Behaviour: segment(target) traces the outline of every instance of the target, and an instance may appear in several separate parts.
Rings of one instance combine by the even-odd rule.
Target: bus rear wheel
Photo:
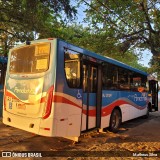
[[[109,131],[116,133],[119,131],[120,123],[121,125],[121,120],[122,120],[120,111],[118,109],[114,109],[112,112],[110,119]]]

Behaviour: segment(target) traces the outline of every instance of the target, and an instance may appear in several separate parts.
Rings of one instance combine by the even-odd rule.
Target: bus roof
[[[148,76],[148,73],[147,73],[143,71],[130,66],[124,63],[109,57],[100,55],[100,54],[95,53],[80,47],[74,45],[62,40],[59,40],[65,42],[69,48],[71,48],[77,51],[78,52],[82,53],[87,56],[89,56],[93,58],[95,58],[99,60],[113,64],[118,66],[121,67],[125,68],[132,71],[136,72],[140,74],[142,74],[146,76]]]
[[[50,38],[46,39],[42,39],[34,41],[32,42],[41,42],[49,40],[55,40],[55,39],[59,42],[65,43],[64,44],[65,47],[67,44],[67,48],[71,49],[72,50],[76,51],[90,57],[100,60],[104,62],[106,62],[116,65],[120,67],[126,68],[127,69],[138,73],[143,75],[148,76],[149,74],[143,71],[130,66],[124,63],[119,61],[106,56],[103,56],[94,52],[92,52],[83,48],[82,48],[70,43],[58,38]]]

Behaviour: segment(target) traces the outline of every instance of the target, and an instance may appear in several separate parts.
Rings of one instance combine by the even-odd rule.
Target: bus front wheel
[[[118,109],[114,109],[112,112],[110,119],[109,131],[116,133],[118,132],[121,122],[121,120],[122,120],[120,111]]]

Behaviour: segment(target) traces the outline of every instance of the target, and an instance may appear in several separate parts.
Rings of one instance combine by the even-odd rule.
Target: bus
[[[4,56],[0,56],[0,117],[2,117],[2,113],[3,103],[3,93],[4,89],[2,88],[4,88],[5,74],[6,74],[7,62],[8,58]]]
[[[77,141],[79,136],[83,133],[95,129],[101,131],[105,128],[109,128],[110,131],[117,132],[121,123],[133,119],[137,117],[144,116],[148,117],[150,111],[158,111],[158,100],[156,96],[158,95],[158,82],[154,80],[148,82],[147,78],[148,74],[111,58],[102,56],[64,41],[57,38],[49,38],[32,41],[28,41],[24,44],[17,46],[10,50],[8,60],[4,91],[3,114],[3,123],[17,128],[43,136],[54,137],[63,137]]]

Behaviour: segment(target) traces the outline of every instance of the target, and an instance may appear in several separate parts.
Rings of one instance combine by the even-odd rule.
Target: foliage
[[[70,0],[37,0],[31,1],[33,0],[0,0],[0,44],[1,48],[0,52],[6,55],[9,49],[14,45],[16,41],[18,42],[22,42],[26,40],[32,40],[36,38],[39,34],[43,37],[50,35],[50,28],[51,30],[53,24],[57,23],[60,21],[61,23],[68,18],[68,19],[72,19],[74,16],[76,12],[75,8],[70,5]]]
[[[144,71],[147,72],[147,67],[145,67],[138,63],[139,57],[138,59],[138,55],[137,55],[130,51],[131,52],[127,51],[126,53],[120,53],[118,49],[120,48],[118,47],[120,46],[116,45],[117,41],[109,38],[105,38],[107,37],[106,32],[103,32],[95,33],[89,29],[91,28],[89,27],[84,27],[75,23],[69,26],[67,26],[59,27],[55,32],[55,29],[53,29],[52,37],[57,36],[62,39],[64,39],[69,42],[81,47],[87,49],[96,53],[116,59],[119,61],[120,61],[133,67]],[[58,32],[58,35],[54,35],[57,34]]]
[[[86,1],[86,4],[89,6],[86,11],[87,14],[86,21],[89,22],[87,27],[82,27],[84,26],[78,24],[68,23],[68,20],[72,21],[75,17],[76,11],[75,7],[71,6],[70,0],[34,0],[36,1],[28,0],[0,0],[0,53],[7,54],[9,49],[15,45],[15,43],[23,42],[27,40],[32,40],[38,38],[54,37],[58,37],[82,47],[97,53],[114,58],[130,65],[137,68],[142,68],[138,63],[138,56],[134,53],[132,48],[137,47],[143,48],[148,47],[144,40],[138,38],[138,33],[142,35],[141,28],[139,32],[137,26],[135,30],[128,26],[126,22],[135,27],[137,22],[131,21],[137,17],[137,21],[141,20],[142,16],[141,13],[139,16],[139,10],[135,10],[137,5],[140,2],[134,2],[133,4],[128,0],[122,3],[122,0],[115,1],[106,1],[98,0]],[[108,9],[107,6],[108,6],[113,10]],[[145,71],[147,68],[142,67]],[[146,35],[148,34],[146,30]],[[129,12],[134,11],[131,13]]]
[[[134,1],[128,0],[87,0],[79,0],[87,6],[85,11],[87,16],[85,20],[86,20],[96,33],[103,30],[105,37],[103,37],[104,41],[103,42],[107,39],[113,40],[120,54],[125,53],[132,50],[133,51],[136,47],[142,50],[149,49],[154,57],[160,57],[160,38],[159,40],[160,34],[160,0],[132,0]],[[109,44],[110,41],[105,43]]]
[[[148,72],[151,73],[149,74],[155,73],[158,80],[160,80],[160,59],[156,57],[153,57],[151,61],[150,60],[150,65],[153,67],[149,68]]]
[[[121,46],[121,50],[124,52],[133,47],[145,48],[149,48],[151,51],[155,56],[160,55],[160,41],[158,37],[159,37],[160,31],[160,10],[158,6],[160,3],[158,0],[136,0],[132,1],[128,0],[122,1],[124,0],[112,0],[114,1],[108,0],[91,0],[90,3],[86,0],[82,0],[82,2],[88,5],[88,9],[86,10],[87,16],[86,20],[89,22],[96,31],[102,28],[106,31],[112,33],[110,37],[117,38],[122,45]]]

